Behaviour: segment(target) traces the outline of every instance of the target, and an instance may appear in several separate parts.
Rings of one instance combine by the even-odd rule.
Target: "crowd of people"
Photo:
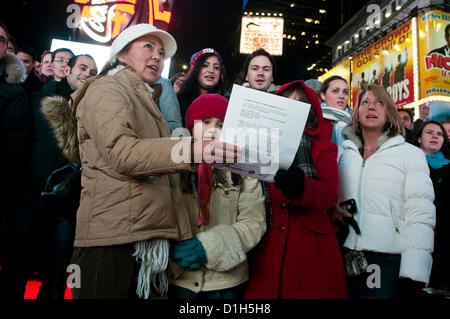
[[[175,74],[169,79],[161,77],[165,60],[176,54],[177,42],[169,33],[147,24],[138,24],[127,28],[112,42],[110,59],[100,71],[89,53],[78,55],[66,48],[43,52],[39,61],[33,48],[19,48],[4,24],[0,24],[0,89],[2,165],[5,169],[1,192],[0,239],[0,298],[23,298],[28,279],[36,275],[41,282],[38,299],[62,299],[67,287],[68,265],[77,265],[81,271],[80,283],[71,287],[74,299],[128,299],[145,298],[194,299],[280,298],[335,299],[391,299],[427,296],[424,287],[448,292],[450,263],[448,252],[450,161],[449,139],[450,122],[425,121],[429,107],[424,105],[416,122],[409,109],[398,109],[389,93],[380,85],[368,84],[362,88],[354,109],[349,106],[349,86],[344,78],[334,75],[322,82],[298,80],[281,85],[274,84],[275,66],[273,57],[262,48],[248,56],[243,66],[243,86],[307,103],[311,106],[298,149],[290,167],[276,172],[273,182],[265,182],[213,167],[214,162],[237,162],[243,149],[219,141],[231,93],[225,65],[219,51],[207,47],[191,55],[189,72]],[[191,134],[177,134],[180,127]]]

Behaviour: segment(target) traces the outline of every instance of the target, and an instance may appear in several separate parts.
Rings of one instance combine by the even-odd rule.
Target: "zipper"
[[[399,234],[399,227],[397,221],[397,219],[395,215],[395,212],[393,212],[393,208],[392,201],[393,200],[389,199],[389,207],[392,220],[395,232],[398,234]]]
[[[364,171],[366,160],[363,159],[362,166],[361,170],[359,183],[358,200],[357,202],[358,206],[358,214],[354,217],[356,217],[356,221],[360,227],[361,229],[362,223],[362,219],[361,221],[362,216],[361,211],[362,205],[361,194],[362,196],[363,179]],[[358,248],[357,247],[358,236],[356,233],[355,236],[354,249]]]

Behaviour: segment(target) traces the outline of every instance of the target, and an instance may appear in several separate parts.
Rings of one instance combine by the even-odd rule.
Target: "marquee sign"
[[[70,14],[66,20],[68,28],[79,28],[85,36],[96,42],[105,43],[110,43],[124,29],[129,26],[140,23],[148,23],[166,31],[171,19],[171,9],[173,4],[173,0],[74,0],[74,3],[68,6],[66,12]]]

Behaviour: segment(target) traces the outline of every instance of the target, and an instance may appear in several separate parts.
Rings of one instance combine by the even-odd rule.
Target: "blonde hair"
[[[405,137],[405,130],[402,124],[401,119],[398,113],[395,103],[389,93],[382,87],[378,85],[374,84],[370,84],[363,88],[359,94],[357,104],[353,112],[352,119],[352,125],[355,131],[358,135],[362,135],[361,127],[359,124],[359,110],[362,98],[370,90],[375,96],[378,101],[382,103],[384,108],[386,112],[387,121],[383,132],[388,132],[388,137],[393,137],[400,134]]]

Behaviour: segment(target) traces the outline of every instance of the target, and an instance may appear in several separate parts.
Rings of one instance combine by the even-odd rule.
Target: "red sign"
[[[67,19],[67,26],[70,28],[79,27],[88,37],[97,42],[108,43],[116,37],[122,30],[131,25],[142,23],[148,23],[166,31],[171,19],[171,9],[173,4],[173,0],[80,0],[74,0],[74,4],[67,6],[67,12],[73,12]]]

